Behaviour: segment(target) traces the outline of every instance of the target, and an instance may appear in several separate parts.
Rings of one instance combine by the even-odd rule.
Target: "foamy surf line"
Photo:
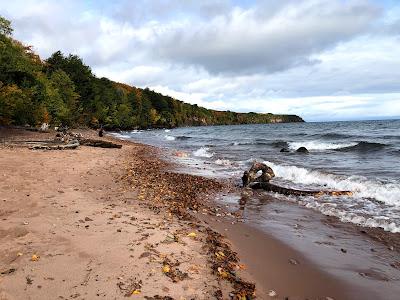
[[[372,198],[386,204],[400,208],[400,184],[394,183],[381,183],[368,180],[359,176],[342,177],[331,174],[326,174],[316,171],[311,171],[304,168],[293,166],[286,166],[267,161],[265,163],[271,167],[274,170],[276,177],[284,179],[298,184],[313,185],[318,185],[327,188],[338,190],[346,190],[353,191],[355,196],[361,198]]]
[[[293,150],[297,150],[298,148],[303,147],[307,148],[309,150],[332,150],[351,147],[355,146],[359,143],[355,142],[345,143],[332,143],[317,141],[307,141],[303,142],[288,142],[288,145],[289,149]]]
[[[193,152],[193,155],[197,157],[200,157],[209,158],[213,157],[214,153],[209,152],[209,148],[207,147],[202,147],[197,150]]]
[[[309,185],[311,190],[317,185],[324,189],[343,190],[351,190],[354,194],[352,197],[346,198],[345,197],[332,199],[331,202],[324,202],[320,199],[309,197],[303,197],[298,200],[299,203],[305,206],[319,211],[326,215],[330,215],[338,217],[341,221],[354,223],[366,227],[380,227],[387,231],[396,232],[400,232],[400,221],[398,215],[400,208],[400,184],[396,183],[382,183],[365,179],[358,176],[342,177],[331,174],[325,174],[318,171],[311,171],[301,167],[280,165],[269,161],[265,161],[275,172],[276,177],[298,184]],[[382,205],[374,204],[371,199],[382,203]]]

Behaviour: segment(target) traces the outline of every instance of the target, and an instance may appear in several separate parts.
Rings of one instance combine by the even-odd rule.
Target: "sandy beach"
[[[376,299],[374,295],[360,289],[342,278],[338,278],[327,272],[300,253],[277,239],[240,222],[240,218],[226,211],[213,200],[217,194],[230,192],[232,188],[228,183],[198,176],[174,172],[174,165],[162,159],[158,148],[118,140],[122,149],[109,149],[81,146],[73,150],[30,150],[20,142],[54,138],[55,132],[40,133],[23,130],[1,129],[0,134],[0,191],[0,299],[122,299],[129,297],[141,299],[354,299],[355,293],[363,299]],[[86,137],[97,138],[95,131],[77,130]],[[109,136],[103,140],[117,141]]]

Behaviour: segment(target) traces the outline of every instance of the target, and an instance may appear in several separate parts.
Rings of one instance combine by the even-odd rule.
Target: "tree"
[[[1,16],[0,17],[0,34],[3,35],[7,36],[11,36],[13,30],[11,26],[11,21],[10,21],[6,19]]]

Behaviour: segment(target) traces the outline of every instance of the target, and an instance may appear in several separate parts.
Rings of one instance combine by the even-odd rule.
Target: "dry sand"
[[[0,299],[120,299],[127,295],[141,299],[145,297],[168,296],[178,299],[209,299],[221,287],[215,276],[211,274],[207,264],[207,255],[202,249],[202,241],[186,236],[193,230],[167,213],[156,214],[138,201],[135,189],[119,179],[126,171],[126,162],[134,158],[131,154],[142,149],[126,142],[122,149],[108,149],[81,147],[76,150],[54,151],[34,151],[24,148],[3,146],[0,150],[0,273]],[[162,269],[165,258],[180,262],[178,269],[188,274],[188,278],[174,283]],[[17,139],[43,139],[47,135],[24,132]]]

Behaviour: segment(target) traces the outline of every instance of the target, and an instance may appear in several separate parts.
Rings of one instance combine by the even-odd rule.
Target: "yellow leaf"
[[[18,251],[17,256],[22,256],[24,254],[20,252],[19,253]]]
[[[38,261],[40,257],[41,256],[39,256],[35,254],[33,256],[32,254],[31,261]]]
[[[198,235],[194,232],[189,233],[187,236],[193,238],[194,238]]]
[[[170,271],[170,266],[168,265],[164,265],[162,269],[163,273],[169,273]]]
[[[136,289],[132,291],[132,295],[136,295],[141,293],[141,291]]]

